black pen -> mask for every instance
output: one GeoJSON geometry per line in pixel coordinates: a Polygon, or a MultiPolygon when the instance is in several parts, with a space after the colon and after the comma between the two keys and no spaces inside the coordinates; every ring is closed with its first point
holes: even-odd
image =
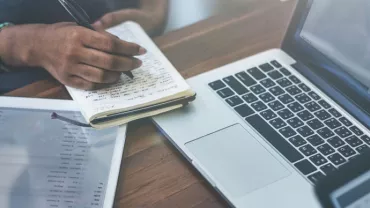
{"type": "MultiPolygon", "coordinates": [[[[95,31],[95,29],[91,26],[90,22],[90,18],[88,15],[78,3],[73,0],[58,0],[66,10],[73,18],[77,24],[81,26],[95,31]]],[[[132,72],[122,72],[131,78],[132,80],[134,77],[132,73],[132,72]]]]}

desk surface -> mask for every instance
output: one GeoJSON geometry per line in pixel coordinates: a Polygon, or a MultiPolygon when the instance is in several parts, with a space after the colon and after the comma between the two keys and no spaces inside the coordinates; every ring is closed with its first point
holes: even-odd
{"type": "MultiPolygon", "coordinates": [[[[279,48],[282,41],[295,5],[295,1],[290,1],[283,3],[277,0],[251,0],[249,4],[230,14],[219,15],[180,30],[169,33],[154,40],[157,44],[182,75],[187,78],[213,69],[237,60],[271,48],[279,48]]],[[[157,130],[149,119],[146,119],[129,124],[127,143],[124,153],[124,159],[118,186],[115,207],[164,207],[190,207],[203,208],[210,207],[215,208],[228,206],[225,202],[207,183],[195,170],[157,130]]],[[[63,86],[52,80],[44,80],[14,91],[7,95],[12,96],[70,99],[70,98],[63,86]]]]}

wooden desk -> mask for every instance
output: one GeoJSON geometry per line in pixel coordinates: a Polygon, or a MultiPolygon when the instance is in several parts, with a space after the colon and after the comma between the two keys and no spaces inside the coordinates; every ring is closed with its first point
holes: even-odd
{"type": "MultiPolygon", "coordinates": [[[[240,8],[233,13],[216,16],[188,27],[154,39],[157,44],[183,76],[187,78],[251,55],[272,48],[280,46],[295,5],[295,0],[283,3],[276,0],[251,0],[247,7],[240,8]]],[[[155,127],[150,120],[147,119],[131,123],[129,126],[127,142],[124,155],[124,159],[116,197],[116,207],[128,208],[133,207],[160,207],[167,208],[184,207],[209,208],[228,207],[225,202],[204,180],[164,137],[155,127]]],[[[68,94],[62,86],[53,80],[45,80],[7,94],[11,96],[54,98],[69,99],[68,94]]]]}

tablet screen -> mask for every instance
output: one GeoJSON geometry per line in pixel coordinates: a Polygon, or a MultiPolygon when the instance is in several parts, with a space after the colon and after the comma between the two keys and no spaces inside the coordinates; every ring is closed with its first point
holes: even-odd
{"type": "Polygon", "coordinates": [[[368,172],[353,180],[336,190],[330,195],[330,198],[335,208],[369,208],[370,206],[370,171],[368,171],[368,172]]]}

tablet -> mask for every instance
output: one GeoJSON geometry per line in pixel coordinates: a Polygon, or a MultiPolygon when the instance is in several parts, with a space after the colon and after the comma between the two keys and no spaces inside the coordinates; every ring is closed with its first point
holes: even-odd
{"type": "Polygon", "coordinates": [[[317,197],[321,203],[324,208],[370,208],[370,153],[369,151],[350,161],[346,164],[342,166],[336,171],[326,177],[320,181],[315,188],[317,197]]]}
{"type": "Polygon", "coordinates": [[[121,165],[126,134],[126,126],[112,128],[100,130],[78,126],[55,119],[50,116],[54,113],[79,121],[85,122],[74,101],[0,97],[0,207],[4,208],[21,207],[37,208],[42,207],[50,207],[107,208],[113,206],[118,178],[121,165]]]}

